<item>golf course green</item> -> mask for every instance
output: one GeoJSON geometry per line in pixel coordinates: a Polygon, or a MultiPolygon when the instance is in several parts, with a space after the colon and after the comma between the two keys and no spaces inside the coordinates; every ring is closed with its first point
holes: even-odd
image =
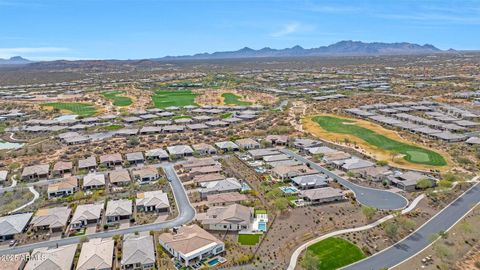
{"type": "Polygon", "coordinates": [[[360,260],[364,258],[365,256],[361,249],[352,243],[348,241],[341,238],[335,237],[330,237],[314,244],[308,247],[307,250],[312,252],[318,258],[319,262],[318,269],[327,270],[334,270],[350,264],[360,260]]]}
{"type": "Polygon", "coordinates": [[[96,115],[97,111],[94,105],[89,103],[73,103],[75,102],[69,103],[57,102],[55,103],[44,103],[40,105],[43,107],[51,107],[55,109],[64,110],[69,111],[77,115],[82,116],[87,116],[85,117],[96,115]]]}
{"type": "Polygon", "coordinates": [[[253,104],[250,102],[244,101],[240,101],[241,97],[232,93],[223,93],[222,96],[224,99],[224,104],[227,105],[248,106],[253,104]]]}
{"type": "Polygon", "coordinates": [[[325,130],[332,133],[345,134],[351,135],[359,138],[369,144],[392,153],[404,155],[404,159],[409,162],[414,163],[435,166],[443,166],[448,164],[441,155],[433,151],[416,146],[404,143],[387,137],[367,128],[362,127],[355,125],[355,121],[331,116],[316,116],[311,119],[325,130]]]}
{"type": "Polygon", "coordinates": [[[174,106],[181,107],[189,105],[197,105],[195,102],[195,98],[198,94],[194,93],[190,90],[157,90],[152,96],[152,100],[156,108],[162,109],[167,107],[174,106]]]}
{"type": "Polygon", "coordinates": [[[106,92],[102,93],[103,96],[108,99],[111,100],[114,106],[128,106],[132,104],[133,102],[131,98],[130,97],[122,96],[123,92],[121,91],[108,91],[110,92],[106,92]]]}

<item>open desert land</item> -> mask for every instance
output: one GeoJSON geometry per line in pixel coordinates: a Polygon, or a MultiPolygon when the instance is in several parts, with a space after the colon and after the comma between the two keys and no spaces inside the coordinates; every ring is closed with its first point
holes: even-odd
{"type": "Polygon", "coordinates": [[[433,170],[448,171],[452,166],[452,162],[447,153],[440,150],[431,150],[404,139],[397,132],[390,130],[368,121],[325,114],[308,116],[303,119],[303,126],[306,131],[322,139],[339,144],[347,144],[356,148],[360,147],[366,155],[370,156],[377,160],[382,160],[387,161],[393,165],[402,168],[425,170],[433,170]]]}

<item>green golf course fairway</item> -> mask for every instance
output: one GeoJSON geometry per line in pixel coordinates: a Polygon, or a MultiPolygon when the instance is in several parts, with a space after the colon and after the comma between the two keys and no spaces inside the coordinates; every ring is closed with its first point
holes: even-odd
{"type": "Polygon", "coordinates": [[[365,258],[365,256],[361,249],[357,246],[350,242],[341,238],[335,237],[330,237],[312,245],[307,248],[308,251],[312,251],[318,258],[320,262],[317,269],[328,270],[334,270],[350,264],[365,258]]]}
{"type": "Polygon", "coordinates": [[[195,98],[198,94],[193,93],[191,90],[157,90],[152,97],[153,102],[155,107],[162,109],[170,106],[174,106],[181,107],[189,105],[197,105],[195,102],[195,98]]]}
{"type": "Polygon", "coordinates": [[[56,109],[69,111],[80,116],[82,116],[86,117],[96,115],[97,111],[94,105],[89,103],[69,103],[57,102],[55,103],[45,103],[40,105],[43,107],[51,107],[56,109]]]}
{"type": "Polygon", "coordinates": [[[240,101],[241,97],[232,93],[225,93],[221,95],[224,99],[224,104],[227,105],[247,106],[251,105],[253,103],[245,101],[240,101]]]}
{"type": "Polygon", "coordinates": [[[123,92],[121,91],[108,91],[110,92],[106,92],[102,93],[103,96],[108,99],[111,100],[113,105],[116,106],[128,106],[132,104],[133,102],[131,98],[130,97],[122,96],[123,92]]]}
{"type": "Polygon", "coordinates": [[[369,129],[354,125],[355,121],[329,116],[317,116],[312,118],[313,121],[320,125],[320,127],[329,132],[335,133],[352,135],[359,138],[372,145],[390,152],[404,155],[404,159],[409,162],[434,166],[443,166],[447,164],[444,158],[439,154],[433,151],[416,146],[397,141],[375,132],[369,129]],[[345,124],[347,123],[353,123],[351,124],[345,124]]]}

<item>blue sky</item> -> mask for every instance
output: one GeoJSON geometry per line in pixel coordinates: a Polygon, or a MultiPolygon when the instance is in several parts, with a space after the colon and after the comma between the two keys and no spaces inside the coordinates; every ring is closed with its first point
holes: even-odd
{"type": "Polygon", "coordinates": [[[138,0],[0,0],[0,58],[19,55],[36,60],[67,59],[135,59],[230,50],[235,50],[246,46],[257,49],[264,47],[283,48],[298,45],[308,48],[331,44],[341,40],[351,40],[392,42],[403,41],[422,44],[429,43],[443,49],[480,49],[480,0],[470,1],[442,0],[400,0],[316,1],[246,0],[242,1],[224,0],[194,1],[138,0]]]}

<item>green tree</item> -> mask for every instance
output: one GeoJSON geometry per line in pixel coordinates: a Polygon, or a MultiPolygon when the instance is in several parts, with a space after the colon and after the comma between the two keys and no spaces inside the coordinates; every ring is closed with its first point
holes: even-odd
{"type": "Polygon", "coordinates": [[[421,189],[424,189],[433,187],[433,181],[429,179],[421,179],[417,181],[416,186],[421,189]]]}
{"type": "Polygon", "coordinates": [[[369,206],[362,206],[361,211],[362,209],[362,213],[366,218],[367,220],[371,220],[376,213],[378,211],[374,208],[369,206]]]}
{"type": "Polygon", "coordinates": [[[384,223],[383,228],[385,233],[390,239],[394,239],[397,235],[398,231],[398,226],[396,223],[389,221],[388,221],[384,223]]]}
{"type": "Polygon", "coordinates": [[[388,161],[384,160],[379,160],[375,163],[379,166],[387,166],[388,165],[388,161]]]}
{"type": "Polygon", "coordinates": [[[447,189],[452,187],[452,182],[445,180],[440,180],[439,182],[438,180],[438,185],[440,188],[447,189]]]}
{"type": "Polygon", "coordinates": [[[283,197],[275,199],[273,205],[275,209],[281,212],[285,211],[288,207],[289,203],[288,199],[287,199],[283,197]]]}
{"type": "Polygon", "coordinates": [[[315,270],[319,269],[320,262],[319,258],[315,255],[313,251],[307,250],[306,254],[303,257],[300,264],[301,264],[301,267],[306,270],[315,270]]]}

